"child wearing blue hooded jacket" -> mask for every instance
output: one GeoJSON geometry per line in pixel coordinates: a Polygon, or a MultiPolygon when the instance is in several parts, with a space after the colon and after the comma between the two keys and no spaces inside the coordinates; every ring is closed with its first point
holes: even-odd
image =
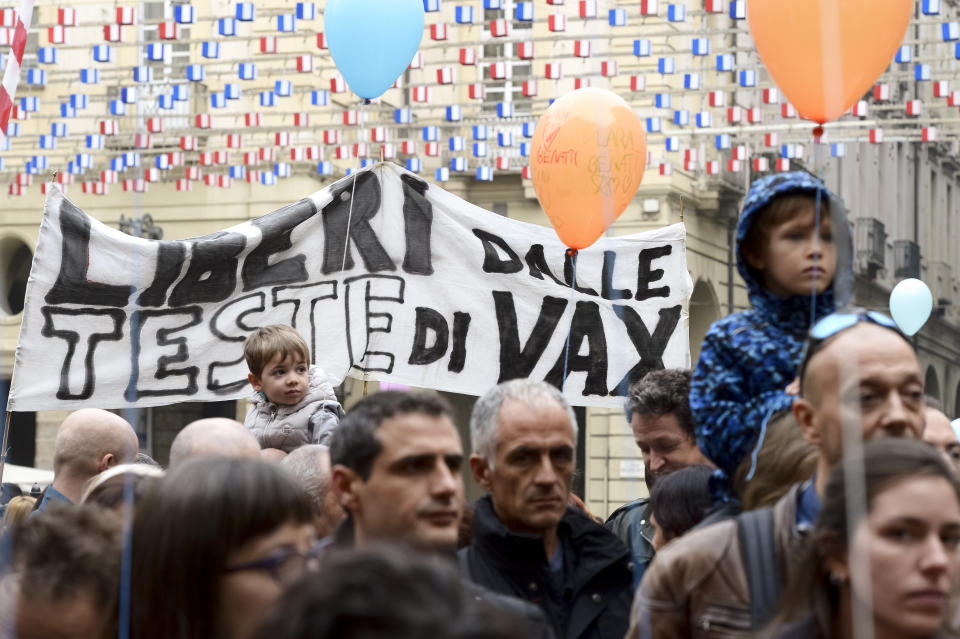
{"type": "Polygon", "coordinates": [[[790,408],[797,394],[796,381],[802,345],[813,322],[846,305],[852,292],[852,244],[845,209],[820,180],[807,173],[798,171],[765,176],[753,182],[745,199],[738,224],[736,239],[737,268],[745,283],[752,308],[714,322],[705,337],[691,383],[690,404],[696,423],[695,430],[701,451],[719,468],[712,484],[715,499],[729,499],[729,480],[745,457],[762,442],[762,434],[771,415],[790,408]]]}

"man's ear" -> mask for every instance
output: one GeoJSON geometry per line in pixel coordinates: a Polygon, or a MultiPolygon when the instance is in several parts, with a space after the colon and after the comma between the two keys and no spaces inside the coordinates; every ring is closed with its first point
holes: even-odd
{"type": "Polygon", "coordinates": [[[475,454],[470,456],[469,463],[476,483],[483,488],[486,492],[491,492],[490,473],[490,467],[486,459],[475,454]]]}
{"type": "Polygon", "coordinates": [[[108,469],[117,464],[117,458],[111,453],[105,453],[101,458],[97,466],[98,474],[108,469]]]}
{"type": "Polygon", "coordinates": [[[815,446],[819,446],[821,442],[821,434],[815,418],[816,412],[814,407],[809,400],[801,397],[796,399],[792,405],[793,414],[797,423],[801,429],[807,442],[815,446]]]}
{"type": "Polygon", "coordinates": [[[259,392],[262,391],[262,384],[259,376],[252,373],[248,373],[248,380],[255,391],[259,392]]]}
{"type": "Polygon", "coordinates": [[[352,513],[358,509],[359,503],[358,491],[361,484],[363,483],[359,475],[353,470],[341,464],[337,464],[332,467],[331,472],[331,485],[339,503],[345,511],[352,513]]]}

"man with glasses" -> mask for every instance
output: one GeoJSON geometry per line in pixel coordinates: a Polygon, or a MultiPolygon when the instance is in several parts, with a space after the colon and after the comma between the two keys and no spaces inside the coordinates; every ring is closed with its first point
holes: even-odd
{"type": "Polygon", "coordinates": [[[811,479],[795,486],[770,509],[761,509],[692,532],[661,550],[649,567],[634,602],[628,638],[651,637],[666,639],[691,636],[718,637],[753,637],[776,613],[779,594],[795,573],[795,559],[819,513],[821,496],[829,472],[841,459],[853,427],[854,444],[881,437],[921,438],[924,426],[923,378],[914,349],[890,318],[874,312],[857,309],[828,315],[813,326],[806,342],[799,375],[800,397],[793,403],[793,413],[807,440],[821,451],[816,472],[811,479]]]}

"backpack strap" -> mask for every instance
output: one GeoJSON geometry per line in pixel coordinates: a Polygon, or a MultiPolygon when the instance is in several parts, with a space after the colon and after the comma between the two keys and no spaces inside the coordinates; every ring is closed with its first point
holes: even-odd
{"type": "Polygon", "coordinates": [[[759,630],[777,613],[783,588],[780,561],[777,551],[774,524],[774,516],[772,507],[744,512],[737,517],[739,543],[749,589],[751,622],[753,630],[759,630]]]}
{"type": "Polygon", "coordinates": [[[468,555],[469,551],[469,547],[465,547],[457,552],[461,578],[468,581],[472,581],[472,573],[470,565],[470,561],[468,555]]]}

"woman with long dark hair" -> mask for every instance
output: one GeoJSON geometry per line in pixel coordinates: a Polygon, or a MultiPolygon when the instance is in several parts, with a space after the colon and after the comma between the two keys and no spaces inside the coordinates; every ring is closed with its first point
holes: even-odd
{"type": "Polygon", "coordinates": [[[873,639],[923,639],[957,636],[946,627],[960,567],[960,487],[954,473],[939,452],[924,442],[900,439],[884,439],[864,444],[863,455],[851,457],[833,471],[825,490],[818,522],[808,547],[809,561],[799,563],[805,571],[788,586],[781,613],[772,624],[768,636],[779,638],[845,639],[857,636],[853,631],[873,622],[873,639]]]}
{"type": "Polygon", "coordinates": [[[210,458],[188,461],[162,479],[155,481],[138,504],[132,529],[132,639],[247,639],[253,635],[286,585],[301,575],[310,564],[315,540],[310,502],[291,476],[275,464],[249,459],[210,458]]]}

